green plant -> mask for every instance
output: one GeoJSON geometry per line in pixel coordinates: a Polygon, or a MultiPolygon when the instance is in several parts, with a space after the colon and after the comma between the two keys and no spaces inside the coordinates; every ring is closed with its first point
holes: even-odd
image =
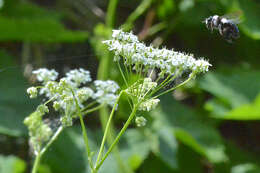
{"type": "Polygon", "coordinates": [[[30,142],[36,156],[35,162],[31,173],[36,173],[42,156],[48,148],[56,139],[63,129],[73,124],[73,119],[79,117],[89,163],[92,173],[97,173],[103,163],[117,144],[135,117],[137,126],[145,126],[147,120],[143,117],[136,117],[137,111],[150,111],[154,109],[160,101],[158,97],[172,91],[185,84],[192,79],[199,73],[208,71],[209,63],[203,59],[195,60],[192,55],[188,55],[170,50],[154,48],[152,46],[146,47],[143,43],[139,42],[135,35],[118,30],[113,30],[112,40],[104,41],[110,51],[114,51],[115,55],[114,59],[117,63],[123,78],[127,87],[125,89],[121,89],[118,96],[114,94],[119,88],[115,82],[111,81],[93,81],[96,88],[96,93],[90,87],[82,87],[82,85],[92,81],[89,72],[82,69],[76,70],[72,70],[66,74],[66,77],[61,78],[59,82],[55,82],[59,74],[55,70],[39,69],[33,72],[36,76],[38,81],[43,83],[41,86],[28,88],[27,91],[31,98],[35,98],[38,94],[38,90],[41,95],[45,95],[48,99],[45,103],[38,106],[37,110],[25,119],[24,123],[28,126],[30,138],[30,142]],[[93,152],[89,146],[89,141],[85,125],[82,117],[100,108],[105,105],[109,105],[113,107],[108,119],[95,164],[93,162],[93,152]],[[105,144],[113,117],[118,106],[120,100],[123,95],[127,95],[128,100],[131,108],[131,112],[126,122],[106,152],[104,153],[105,144]],[[54,132],[43,120],[43,115],[49,112],[48,103],[53,102],[53,109],[60,112],[61,116],[59,120],[61,124],[58,127],[54,132]],[[164,90],[168,85],[185,74],[186,72],[188,76],[187,79],[174,87],[164,90]],[[155,70],[159,70],[158,77],[153,80],[151,75],[156,75],[155,70]],[[131,81],[130,76],[133,76],[136,75],[135,81],[131,81]],[[123,61],[124,71],[121,67],[120,61],[123,61]],[[89,104],[89,100],[92,100],[89,104]]]}

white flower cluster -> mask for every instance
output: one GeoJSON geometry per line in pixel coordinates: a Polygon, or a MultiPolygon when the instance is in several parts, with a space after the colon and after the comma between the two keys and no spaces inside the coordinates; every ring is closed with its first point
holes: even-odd
{"type": "Polygon", "coordinates": [[[27,92],[30,96],[30,98],[34,98],[38,96],[37,88],[40,88],[39,94],[44,95],[49,99],[53,100],[53,108],[57,111],[59,110],[64,112],[65,116],[61,117],[61,120],[64,125],[68,126],[72,125],[72,117],[75,112],[77,108],[75,98],[81,108],[83,108],[87,100],[91,99],[96,101],[101,104],[107,104],[113,106],[117,97],[116,93],[119,87],[114,81],[102,81],[98,80],[93,82],[96,87],[96,92],[89,87],[81,87],[81,85],[91,82],[90,72],[81,68],[79,69],[72,70],[66,73],[66,77],[61,78],[59,82],[53,81],[58,78],[58,73],[54,70],[43,69],[39,69],[33,72],[36,76],[39,81],[43,82],[43,86],[37,87],[32,87],[27,89],[27,92]],[[39,72],[45,73],[43,74],[39,72]]]}
{"type": "Polygon", "coordinates": [[[115,94],[119,88],[118,84],[116,82],[109,80],[105,81],[97,80],[93,82],[96,87],[97,92],[95,93],[93,98],[94,98],[100,103],[104,103],[109,105],[112,106],[115,104],[117,97],[115,94]]]}
{"type": "Polygon", "coordinates": [[[49,70],[45,68],[41,68],[39,69],[32,72],[32,73],[36,75],[37,79],[39,82],[43,82],[45,83],[49,81],[55,81],[57,79],[58,75],[58,73],[54,70],[49,70]]]}
{"type": "Polygon", "coordinates": [[[198,60],[194,59],[193,55],[183,53],[165,49],[165,48],[161,49],[155,48],[151,46],[147,46],[141,42],[139,42],[137,37],[131,33],[124,32],[121,30],[113,30],[112,40],[103,41],[103,43],[107,45],[110,51],[113,51],[115,54],[115,61],[119,61],[122,57],[125,63],[125,64],[133,66],[144,65],[144,69],[151,69],[155,68],[160,69],[161,75],[168,74],[173,75],[177,72],[182,71],[189,70],[196,73],[208,71],[209,66],[212,66],[207,61],[202,59],[198,60]]]}
{"type": "Polygon", "coordinates": [[[90,72],[81,68],[79,69],[72,70],[67,73],[66,74],[66,78],[68,81],[72,81],[71,82],[76,84],[76,86],[79,86],[81,84],[86,84],[87,82],[91,82],[92,78],[91,80],[90,72]]]}
{"type": "Polygon", "coordinates": [[[148,100],[143,102],[139,105],[138,109],[144,111],[150,111],[154,109],[158,104],[160,101],[159,99],[150,99],[148,100]]]}

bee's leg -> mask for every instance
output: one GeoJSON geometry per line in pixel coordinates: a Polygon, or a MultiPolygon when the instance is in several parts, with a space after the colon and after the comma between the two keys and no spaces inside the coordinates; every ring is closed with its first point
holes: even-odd
{"type": "Polygon", "coordinates": [[[226,33],[224,37],[227,42],[229,43],[233,43],[232,37],[233,39],[232,34],[230,30],[226,30],[226,32],[224,33],[226,33]]]}
{"type": "Polygon", "coordinates": [[[223,35],[223,29],[224,29],[221,24],[220,26],[219,24],[218,28],[220,35],[224,36],[223,35]]]}
{"type": "Polygon", "coordinates": [[[211,22],[210,25],[210,30],[212,34],[213,31],[213,22],[211,22]]]}

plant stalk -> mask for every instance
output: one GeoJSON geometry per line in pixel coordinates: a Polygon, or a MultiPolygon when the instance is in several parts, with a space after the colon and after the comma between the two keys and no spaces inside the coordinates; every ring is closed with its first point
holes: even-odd
{"type": "Polygon", "coordinates": [[[109,148],[105,155],[97,165],[96,164],[95,170],[98,171],[98,170],[108,156],[113,149],[117,144],[119,141],[119,140],[126,130],[130,124],[133,118],[135,117],[138,106],[139,105],[134,105],[133,109],[128,119],[121,130],[112,144],[109,148]]]}

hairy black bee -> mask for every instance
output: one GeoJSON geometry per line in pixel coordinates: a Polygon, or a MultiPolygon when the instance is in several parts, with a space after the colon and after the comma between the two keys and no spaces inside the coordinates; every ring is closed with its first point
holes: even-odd
{"type": "Polygon", "coordinates": [[[239,38],[240,37],[239,30],[237,26],[237,25],[240,21],[239,22],[238,18],[233,18],[229,15],[222,16],[214,15],[215,16],[211,16],[205,19],[204,23],[205,23],[207,28],[212,32],[214,29],[219,31],[220,34],[227,42],[232,43],[233,41],[234,40],[239,38]]]}

